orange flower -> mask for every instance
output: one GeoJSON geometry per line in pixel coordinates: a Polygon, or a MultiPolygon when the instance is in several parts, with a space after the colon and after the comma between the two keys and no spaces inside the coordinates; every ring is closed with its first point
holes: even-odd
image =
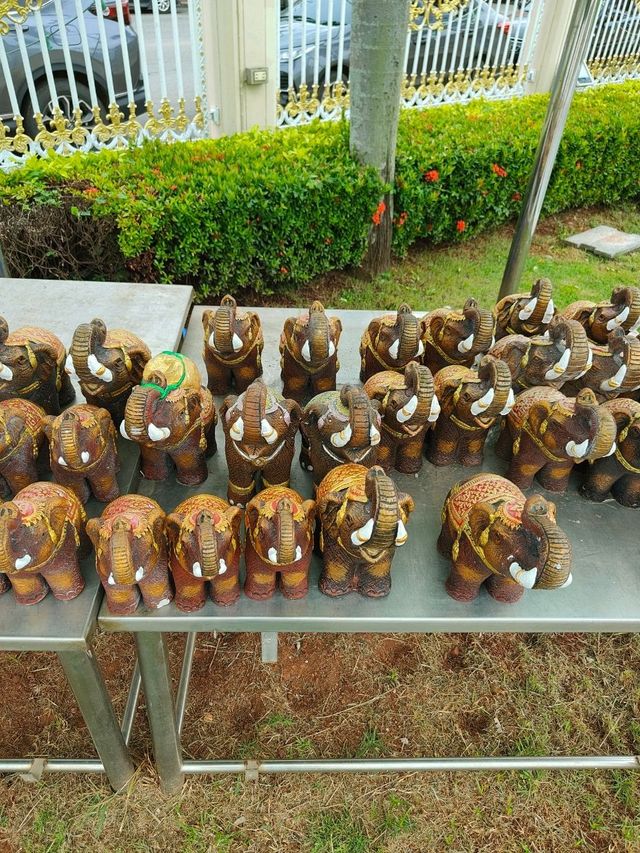
{"type": "Polygon", "coordinates": [[[491,168],[494,173],[498,176],[503,178],[507,176],[507,171],[502,167],[496,163],[494,163],[491,168]]]}
{"type": "Polygon", "coordinates": [[[516,191],[517,192],[514,192],[512,196],[512,200],[516,201],[520,201],[522,197],[520,192],[516,191]]]}
{"type": "Polygon", "coordinates": [[[437,182],[440,176],[438,170],[434,169],[424,172],[423,178],[425,182],[437,182]]]}
{"type": "Polygon", "coordinates": [[[406,211],[402,211],[404,212],[401,212],[397,220],[397,225],[398,227],[402,227],[405,223],[408,217],[408,213],[406,211]]]}
{"type": "Polygon", "coordinates": [[[466,224],[464,220],[458,220],[456,224],[456,228],[459,233],[462,233],[466,228],[466,224]]]}
{"type": "Polygon", "coordinates": [[[376,226],[380,225],[382,217],[386,209],[386,205],[384,201],[381,201],[378,206],[372,217],[373,222],[376,226]]]}
{"type": "Polygon", "coordinates": [[[94,186],[90,186],[92,187],[89,187],[84,190],[84,194],[88,196],[93,197],[97,196],[99,192],[98,188],[94,186]]]}

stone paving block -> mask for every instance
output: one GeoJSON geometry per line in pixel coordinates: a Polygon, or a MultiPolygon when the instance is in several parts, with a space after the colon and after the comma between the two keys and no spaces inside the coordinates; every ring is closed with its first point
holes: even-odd
{"type": "Polygon", "coordinates": [[[630,234],[611,227],[602,225],[588,230],[579,234],[566,238],[565,242],[607,258],[613,258],[640,249],[640,234],[630,234]]]}

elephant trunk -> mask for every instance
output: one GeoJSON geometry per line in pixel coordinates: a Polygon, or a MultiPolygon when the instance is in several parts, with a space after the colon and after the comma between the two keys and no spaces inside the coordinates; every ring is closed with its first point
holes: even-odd
{"type": "Polygon", "coordinates": [[[415,362],[411,362],[405,369],[405,382],[409,399],[415,396],[417,403],[415,410],[415,414],[416,422],[422,423],[427,420],[434,414],[434,386],[432,374],[427,367],[419,365],[415,362]]]}
{"type": "Polygon", "coordinates": [[[528,529],[542,542],[543,548],[541,553],[545,556],[544,564],[539,568],[536,581],[533,586],[540,589],[555,589],[567,586],[571,583],[571,574],[570,569],[572,554],[571,544],[565,533],[556,524],[554,520],[550,517],[548,504],[544,503],[542,507],[537,506],[541,499],[534,497],[527,501],[522,513],[523,524],[528,529]]]}
{"type": "Polygon", "coordinates": [[[269,425],[265,417],[267,389],[262,381],[257,380],[252,383],[244,393],[243,414],[243,440],[246,445],[260,445],[263,440],[263,428],[269,425]]]}
{"type": "Polygon", "coordinates": [[[398,349],[397,360],[402,363],[406,363],[417,356],[419,345],[419,324],[417,319],[408,305],[402,304],[398,310],[398,349]]]}
{"type": "Polygon", "coordinates": [[[75,419],[72,413],[67,412],[62,415],[62,421],[60,431],[60,450],[65,463],[73,467],[79,467],[81,463],[80,451],[78,445],[78,439],[75,424],[75,419]]]}
{"type": "Polygon", "coordinates": [[[471,405],[471,414],[475,417],[480,417],[486,420],[495,418],[502,414],[508,414],[514,402],[514,397],[511,386],[512,378],[508,365],[504,362],[491,356],[484,356],[479,368],[478,374],[485,390],[482,396],[471,405]]]}
{"type": "Polygon", "coordinates": [[[311,359],[312,363],[317,363],[325,361],[330,355],[329,347],[330,341],[329,323],[323,307],[319,301],[315,301],[310,308],[308,328],[308,336],[311,359]]]}
{"type": "Polygon", "coordinates": [[[147,406],[150,390],[137,385],[133,390],[127,401],[125,411],[124,428],[128,436],[135,440],[145,434],[146,428],[147,406]]]}
{"type": "Polygon", "coordinates": [[[594,441],[588,459],[594,460],[611,455],[616,450],[616,445],[617,427],[615,419],[612,414],[601,406],[598,408],[598,422],[594,441]]]}
{"type": "Polygon", "coordinates": [[[201,565],[202,577],[206,579],[212,579],[218,575],[220,566],[216,535],[211,515],[207,512],[202,512],[198,518],[197,531],[198,545],[198,549],[201,559],[201,565]]]}
{"type": "Polygon", "coordinates": [[[110,565],[113,578],[116,584],[123,585],[132,585],[135,581],[135,572],[132,558],[130,542],[130,531],[125,523],[121,522],[115,522],[110,544],[110,565]]]}
{"type": "Polygon", "coordinates": [[[295,528],[291,501],[287,498],[283,498],[279,503],[277,513],[279,521],[279,537],[277,549],[277,562],[282,565],[287,565],[295,561],[296,552],[295,533],[295,528]]]}
{"type": "Polygon", "coordinates": [[[550,314],[553,310],[552,293],[552,286],[551,281],[547,278],[542,278],[537,280],[532,289],[532,298],[536,300],[535,305],[532,312],[528,318],[529,324],[539,324],[548,318],[548,308],[550,314]]]}
{"type": "Polygon", "coordinates": [[[375,466],[367,472],[365,488],[372,505],[373,530],[366,547],[374,553],[390,548],[394,545],[398,534],[398,527],[399,515],[397,490],[391,478],[387,476],[381,468],[375,466]]]}
{"type": "Polygon", "coordinates": [[[495,325],[495,320],[491,311],[476,308],[476,315],[474,323],[474,335],[472,351],[475,353],[485,353],[490,349],[494,341],[495,325]]]}
{"type": "Polygon", "coordinates": [[[354,447],[365,447],[371,443],[371,431],[372,427],[371,418],[371,403],[366,393],[360,388],[349,387],[344,389],[343,400],[349,407],[350,417],[351,435],[349,444],[354,447]]]}
{"type": "Polygon", "coordinates": [[[591,353],[586,332],[578,322],[571,323],[569,334],[567,338],[567,346],[571,351],[568,365],[566,369],[567,376],[576,377],[586,372],[587,365],[590,365],[591,353]]]}
{"type": "Polygon", "coordinates": [[[236,316],[236,303],[232,296],[225,296],[215,314],[213,335],[216,349],[221,353],[227,355],[233,355],[235,351],[233,344],[233,340],[236,316]]]}
{"type": "Polygon", "coordinates": [[[100,351],[106,339],[106,328],[103,322],[97,318],[88,323],[78,326],[73,337],[70,353],[74,368],[80,380],[89,383],[94,382],[96,378],[105,381],[112,381],[112,372],[99,360],[102,356],[100,351]]]}
{"type": "Polygon", "coordinates": [[[0,513],[0,573],[9,574],[15,571],[16,567],[14,562],[12,542],[11,541],[11,526],[12,519],[19,518],[19,513],[17,507],[10,502],[4,504],[0,513]]]}

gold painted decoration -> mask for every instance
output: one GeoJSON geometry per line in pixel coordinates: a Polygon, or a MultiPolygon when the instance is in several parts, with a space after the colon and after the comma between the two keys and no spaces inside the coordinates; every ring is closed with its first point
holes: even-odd
{"type": "Polygon", "coordinates": [[[415,31],[425,27],[430,30],[435,31],[444,29],[443,15],[459,11],[467,5],[470,0],[413,0],[410,9],[409,29],[415,31]]]}
{"type": "Polygon", "coordinates": [[[0,36],[4,36],[8,34],[11,24],[19,26],[25,22],[29,14],[35,10],[40,9],[43,0],[0,0],[0,36]]]}

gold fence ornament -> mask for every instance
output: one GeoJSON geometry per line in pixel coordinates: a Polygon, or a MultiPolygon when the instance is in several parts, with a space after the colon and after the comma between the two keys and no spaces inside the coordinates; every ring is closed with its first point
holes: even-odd
{"type": "Polygon", "coordinates": [[[425,27],[433,31],[444,29],[443,15],[461,10],[468,5],[469,0],[412,0],[410,10],[409,29],[414,31],[419,30],[425,27]]]}
{"type": "Polygon", "coordinates": [[[41,8],[42,0],[0,0],[0,36],[4,36],[8,34],[11,24],[18,26],[22,25],[26,20],[29,14],[34,11],[41,8]]]}

